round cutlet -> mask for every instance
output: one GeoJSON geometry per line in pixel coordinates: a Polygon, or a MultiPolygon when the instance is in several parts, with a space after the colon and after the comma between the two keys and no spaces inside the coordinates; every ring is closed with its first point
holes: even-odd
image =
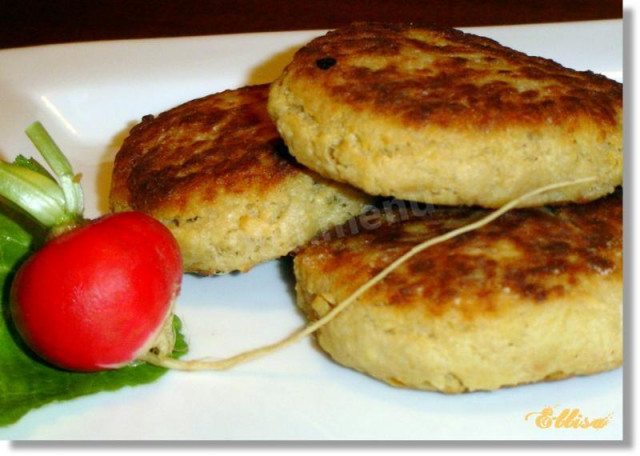
{"type": "Polygon", "coordinates": [[[445,205],[477,205],[495,208],[535,188],[562,181],[595,176],[597,181],[549,192],[525,201],[528,206],[571,201],[586,202],[611,192],[622,182],[622,85],[603,76],[564,68],[551,60],[525,55],[482,37],[452,29],[373,23],[356,23],[315,39],[299,50],[279,79],[272,84],[268,109],[291,152],[299,162],[329,178],[351,184],[371,194],[445,205]]]}
{"type": "MultiPolygon", "coordinates": [[[[316,333],[317,343],[338,362],[394,385],[453,393],[477,390],[492,390],[500,387],[594,373],[618,367],[622,362],[622,197],[619,191],[593,202],[545,208],[519,209],[509,212],[490,224],[430,248],[414,256],[358,298],[316,333]]],[[[488,213],[480,209],[438,209],[425,213],[398,210],[359,216],[359,221],[328,232],[298,252],[294,260],[298,303],[310,320],[315,321],[416,244],[477,220],[488,213]]]]}
{"type": "Polygon", "coordinates": [[[146,116],[130,132],[115,159],[110,198],[112,211],[136,210],[151,214],[169,227],[180,244],[186,271],[202,274],[224,273],[236,270],[245,271],[255,264],[284,255],[310,239],[319,232],[361,213],[369,198],[349,186],[329,181],[300,165],[290,156],[266,110],[268,86],[260,85],[222,92],[191,101],[155,116],[146,116]]]}

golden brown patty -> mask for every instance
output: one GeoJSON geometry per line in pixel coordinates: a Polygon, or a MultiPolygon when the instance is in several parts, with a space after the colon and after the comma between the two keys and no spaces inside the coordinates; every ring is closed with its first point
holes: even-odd
{"type": "Polygon", "coordinates": [[[622,85],[597,74],[571,70],[547,59],[532,57],[505,47],[492,40],[455,30],[374,23],[357,23],[318,38],[303,47],[270,90],[269,110],[292,154],[305,165],[327,177],[349,183],[370,193],[437,204],[497,207],[537,187],[556,182],[594,176],[597,182],[556,190],[525,201],[530,206],[565,201],[589,201],[611,192],[622,180],[622,85]]]}
{"type": "MultiPolygon", "coordinates": [[[[490,390],[505,386],[598,372],[619,366],[622,361],[622,192],[589,203],[511,211],[485,227],[437,245],[414,256],[354,302],[316,334],[319,345],[338,362],[395,385],[453,393],[475,390],[490,390]]],[[[313,321],[320,317],[416,244],[481,218],[488,212],[476,209],[440,209],[415,216],[411,210],[376,213],[359,217],[359,222],[325,234],[301,250],[294,260],[299,305],[313,321]]]]}
{"type": "Polygon", "coordinates": [[[181,246],[186,271],[207,274],[246,270],[257,263],[281,256],[307,241],[320,231],[340,223],[362,212],[369,198],[348,186],[328,181],[298,164],[290,157],[266,111],[268,86],[263,85],[223,92],[189,102],[156,116],[147,116],[132,129],[115,159],[110,198],[112,211],[137,210],[150,214],[165,223],[172,231],[181,246]]]}

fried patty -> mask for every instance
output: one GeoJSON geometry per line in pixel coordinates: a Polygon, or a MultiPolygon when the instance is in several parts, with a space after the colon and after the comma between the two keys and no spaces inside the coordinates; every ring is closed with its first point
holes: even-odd
{"type": "Polygon", "coordinates": [[[356,23],[311,41],[297,52],[289,66],[271,88],[269,110],[292,155],[303,164],[329,178],[351,184],[371,194],[445,205],[477,205],[496,208],[520,195],[546,184],[588,177],[598,178],[595,182],[560,189],[526,200],[526,206],[572,201],[585,202],[612,192],[622,181],[622,85],[592,72],[570,70],[548,59],[534,57],[509,49],[490,39],[452,29],[376,23],[356,23]]]}
{"type": "Polygon", "coordinates": [[[155,116],[146,116],[130,132],[115,159],[109,205],[113,211],[136,210],[150,214],[168,226],[180,244],[186,271],[201,274],[225,273],[236,270],[245,271],[258,263],[284,255],[306,242],[319,232],[359,214],[367,205],[369,198],[353,188],[327,180],[297,163],[289,154],[266,110],[268,86],[263,85],[222,92],[191,101],[155,116]]]}
{"type": "MultiPolygon", "coordinates": [[[[594,373],[618,367],[622,362],[622,309],[623,287],[622,252],[622,196],[620,191],[590,203],[514,210],[482,228],[434,246],[413,257],[364,294],[316,333],[318,345],[338,362],[396,386],[455,393],[477,390],[492,390],[506,386],[594,373]]],[[[485,209],[439,208],[420,212],[400,204],[391,210],[374,212],[317,238],[297,253],[294,261],[298,303],[311,321],[316,321],[397,258],[421,242],[467,224],[489,213],[485,209]]]]}

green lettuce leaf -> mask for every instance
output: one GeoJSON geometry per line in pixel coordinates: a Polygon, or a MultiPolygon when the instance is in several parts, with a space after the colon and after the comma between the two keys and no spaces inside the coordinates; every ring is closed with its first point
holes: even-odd
{"type": "MultiPolygon", "coordinates": [[[[124,387],[151,383],[166,373],[167,369],[142,363],[114,370],[91,373],[68,372],[55,368],[38,359],[23,343],[13,327],[9,313],[8,296],[11,278],[21,261],[31,253],[40,239],[13,218],[5,215],[9,212],[0,206],[0,287],[2,291],[0,327],[0,426],[6,426],[14,423],[30,411],[50,403],[67,400],[103,391],[113,391],[124,387]]],[[[173,323],[178,336],[173,355],[178,356],[187,352],[187,346],[180,332],[181,322],[175,316],[173,323]]]]}

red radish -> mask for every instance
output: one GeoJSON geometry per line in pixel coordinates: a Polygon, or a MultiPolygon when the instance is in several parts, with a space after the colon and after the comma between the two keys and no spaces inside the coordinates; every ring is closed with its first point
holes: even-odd
{"type": "Polygon", "coordinates": [[[158,337],[168,335],[161,331],[172,318],[172,304],[179,291],[182,275],[182,264],[177,244],[165,226],[148,216],[133,211],[106,216],[56,237],[48,243],[22,266],[14,280],[12,288],[11,310],[15,325],[26,342],[35,352],[52,364],[66,369],[88,371],[122,367],[141,357],[158,343],[158,337]]]}
{"type": "Polygon", "coordinates": [[[14,164],[0,163],[0,194],[23,209],[51,231],[52,238],[20,267],[13,282],[11,292],[11,313],[18,332],[33,351],[52,364],[67,370],[90,371],[117,368],[143,358],[150,350],[155,358],[169,357],[175,343],[172,325],[173,303],[180,290],[183,272],[179,246],[169,230],[156,219],[141,213],[131,212],[108,215],[93,221],[83,221],[82,190],[68,162],[40,124],[35,122],[26,132],[57,175],[58,182],[36,162],[19,157],[14,164]]]}

